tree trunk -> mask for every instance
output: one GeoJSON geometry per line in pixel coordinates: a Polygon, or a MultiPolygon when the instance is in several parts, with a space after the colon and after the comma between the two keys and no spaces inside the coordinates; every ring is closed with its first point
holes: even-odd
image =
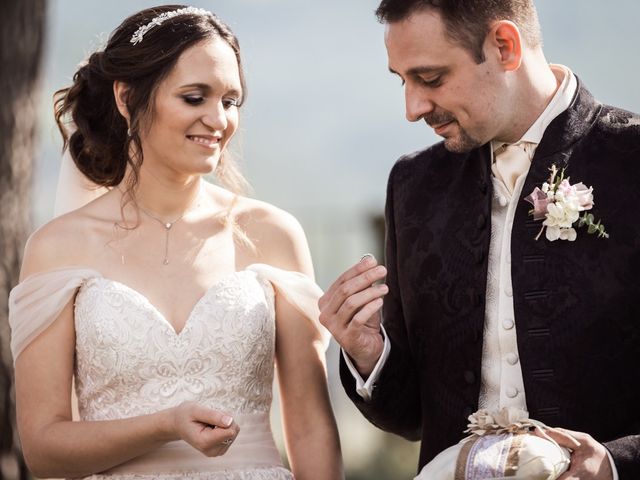
{"type": "Polygon", "coordinates": [[[9,347],[10,337],[7,300],[10,289],[17,284],[22,253],[26,239],[31,228],[31,200],[32,168],[36,145],[35,135],[37,119],[36,97],[45,32],[46,0],[0,0],[0,241],[0,454],[0,479],[28,479],[29,475],[21,455],[15,423],[15,399],[13,387],[13,365],[9,347]]]}

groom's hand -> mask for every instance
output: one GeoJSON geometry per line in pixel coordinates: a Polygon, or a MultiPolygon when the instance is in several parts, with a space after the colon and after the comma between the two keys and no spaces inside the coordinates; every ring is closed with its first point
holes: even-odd
{"type": "MultiPolygon", "coordinates": [[[[613,474],[608,456],[605,447],[588,434],[560,428],[545,429],[545,433],[554,440],[561,446],[571,450],[570,469],[557,479],[559,480],[612,480],[613,474]]],[[[536,434],[544,438],[542,434],[538,433],[536,428],[536,434]]]]}
{"type": "Polygon", "coordinates": [[[380,310],[383,304],[383,298],[388,292],[388,287],[383,284],[373,285],[386,276],[386,270],[384,266],[378,264],[373,256],[367,255],[358,263],[341,275],[329,288],[319,300],[320,316],[320,321],[332,334],[336,340],[353,361],[357,369],[363,378],[367,378],[375,366],[383,351],[384,341],[380,330],[381,319],[380,310]]]}

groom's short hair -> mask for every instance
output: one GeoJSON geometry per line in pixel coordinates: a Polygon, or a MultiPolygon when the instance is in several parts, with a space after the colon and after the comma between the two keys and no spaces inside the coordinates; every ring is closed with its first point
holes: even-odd
{"type": "Polygon", "coordinates": [[[536,10],[532,0],[382,0],[375,13],[381,23],[391,23],[403,20],[415,12],[424,9],[436,10],[440,15],[445,25],[450,38],[468,50],[479,64],[484,62],[483,43],[493,21],[501,20],[510,20],[517,25],[527,45],[531,47],[541,46],[542,42],[539,22],[536,10]]]}

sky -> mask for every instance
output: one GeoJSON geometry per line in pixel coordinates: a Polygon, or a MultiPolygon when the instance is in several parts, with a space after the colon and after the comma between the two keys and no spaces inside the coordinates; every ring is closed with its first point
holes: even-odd
{"type": "MultiPolygon", "coordinates": [[[[423,122],[411,124],[405,120],[403,93],[399,79],[388,72],[383,37],[384,28],[373,16],[377,1],[364,0],[308,2],[297,0],[221,0],[193,2],[195,6],[212,10],[231,26],[240,40],[248,85],[248,98],[242,110],[241,127],[233,147],[254,190],[253,196],[274,204],[296,215],[307,232],[321,285],[326,286],[331,279],[376,243],[371,239],[371,216],[382,213],[387,175],[398,156],[427,146],[439,140],[423,122]]],[[[537,0],[548,62],[569,65],[599,100],[640,112],[639,61],[635,23],[640,16],[640,2],[633,0],[537,0]]],[[[37,194],[35,200],[35,223],[40,225],[50,218],[62,144],[53,121],[51,96],[55,90],[69,83],[78,63],[106,41],[108,35],[127,15],[158,3],[140,0],[49,0],[49,25],[40,109],[41,148],[37,161],[37,194]]]]}
{"type": "MultiPolygon", "coordinates": [[[[405,120],[403,92],[399,79],[389,74],[383,40],[384,29],[372,15],[378,2],[366,0],[324,0],[318,3],[299,0],[221,0],[195,1],[192,5],[214,11],[232,28],[240,40],[248,86],[248,99],[242,109],[240,131],[233,148],[241,159],[243,169],[254,188],[254,196],[294,213],[307,231],[319,283],[323,288],[367,251],[378,251],[378,240],[373,234],[372,217],[382,213],[387,175],[398,156],[427,146],[439,140],[423,122],[411,124],[405,120]]],[[[548,62],[568,65],[600,101],[639,112],[640,102],[637,20],[640,16],[640,3],[636,0],[537,0],[548,62]]],[[[139,0],[49,0],[48,33],[40,103],[40,147],[37,160],[34,219],[37,226],[51,218],[60,154],[61,142],[52,117],[52,92],[68,84],[78,63],[106,41],[108,35],[127,15],[158,3],[139,0]]],[[[352,461],[364,461],[381,441],[348,403],[338,387],[332,387],[342,429],[369,438],[370,442],[342,442],[352,461]]],[[[335,380],[337,355],[335,344],[329,352],[329,373],[335,380]]]]}

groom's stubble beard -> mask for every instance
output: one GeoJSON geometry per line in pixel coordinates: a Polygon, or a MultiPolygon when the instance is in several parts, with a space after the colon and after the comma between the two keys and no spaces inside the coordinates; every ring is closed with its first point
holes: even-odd
{"type": "Polygon", "coordinates": [[[451,122],[455,122],[457,128],[458,134],[454,136],[444,137],[444,145],[447,150],[453,153],[466,153],[483,145],[484,143],[470,135],[459,123],[454,115],[448,112],[432,112],[423,116],[423,118],[427,124],[431,127],[451,122]]]}

